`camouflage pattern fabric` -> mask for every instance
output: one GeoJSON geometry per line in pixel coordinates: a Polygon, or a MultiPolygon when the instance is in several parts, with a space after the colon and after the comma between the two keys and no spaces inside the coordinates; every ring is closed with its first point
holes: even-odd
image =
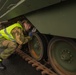
{"type": "Polygon", "coordinates": [[[23,34],[23,30],[21,28],[17,27],[15,27],[11,32],[11,33],[13,36],[15,40],[15,42],[9,40],[3,39],[5,38],[0,38],[0,47],[4,47],[5,48],[1,53],[0,51],[0,56],[3,60],[4,59],[8,58],[11,54],[15,52],[15,48],[16,49],[18,44],[21,45],[27,43],[30,39],[31,41],[31,37],[23,34]],[[26,37],[25,38],[25,36],[26,36],[26,37]]]}
{"type": "MultiPolygon", "coordinates": [[[[12,33],[13,37],[14,37],[16,42],[19,44],[24,44],[28,42],[30,39],[31,41],[31,37],[27,35],[25,35],[23,34],[23,30],[21,28],[17,27],[13,29],[11,33],[12,33]]],[[[26,33],[26,32],[25,31],[25,33],[26,33]]]]}
{"type": "Polygon", "coordinates": [[[4,49],[5,50],[1,51],[0,56],[2,59],[6,59],[7,58],[13,53],[14,53],[17,46],[17,43],[15,42],[9,41],[11,40],[7,40],[4,38],[0,38],[0,47],[4,47],[4,49]]]}

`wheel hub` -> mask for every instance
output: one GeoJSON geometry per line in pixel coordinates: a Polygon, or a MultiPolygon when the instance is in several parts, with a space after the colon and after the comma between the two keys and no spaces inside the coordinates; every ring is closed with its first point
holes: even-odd
{"type": "Polygon", "coordinates": [[[70,51],[66,50],[63,50],[61,54],[61,58],[63,61],[67,61],[68,62],[69,61],[70,62],[72,58],[73,55],[72,55],[70,51]]]}

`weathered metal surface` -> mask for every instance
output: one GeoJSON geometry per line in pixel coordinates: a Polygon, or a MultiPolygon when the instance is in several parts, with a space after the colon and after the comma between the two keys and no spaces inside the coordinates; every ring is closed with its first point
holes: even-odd
{"type": "Polygon", "coordinates": [[[71,0],[69,1],[70,0],[66,1],[62,3],[61,3],[48,7],[44,9],[42,9],[32,13],[29,13],[28,15],[24,15],[28,18],[29,22],[30,20],[31,22],[41,33],[50,34],[54,35],[67,37],[76,38],[76,0],[71,0]]]}
{"type": "Polygon", "coordinates": [[[28,62],[28,64],[32,64],[33,65],[31,66],[36,68],[36,70],[40,70],[42,75],[58,75],[55,73],[54,72],[43,65],[35,60],[35,59],[32,58],[28,55],[22,51],[18,49],[16,51],[24,60],[28,62]]]}
{"type": "Polygon", "coordinates": [[[47,46],[46,42],[44,38],[41,34],[35,33],[33,33],[33,35],[32,40],[28,43],[29,51],[31,55],[35,60],[40,61],[45,57],[46,57],[47,53],[46,54],[47,50],[47,49],[46,45],[47,46]]]}
{"type": "Polygon", "coordinates": [[[40,0],[31,0],[33,1],[27,0],[19,0],[15,1],[15,0],[12,1],[6,0],[5,3],[3,1],[5,0],[1,0],[0,3],[1,3],[0,7],[1,5],[0,10],[0,20],[5,20],[14,18],[20,15],[21,15],[25,14],[25,18],[26,16],[28,20],[31,21],[32,24],[42,33],[55,35],[60,36],[68,37],[72,38],[76,38],[75,31],[76,33],[75,25],[76,27],[76,1],[74,0],[65,0],[67,1],[61,0],[44,0],[46,1],[40,0]],[[52,4],[56,4],[54,3],[58,3],[60,4],[58,4],[51,6],[52,4]],[[34,12],[30,12],[32,11],[35,11],[36,10],[38,11],[34,12]],[[65,1],[61,3],[58,2],[60,2],[63,1],[65,1]],[[8,12],[6,11],[11,10],[8,12]],[[41,9],[41,10],[39,10],[37,9],[41,9]],[[43,7],[47,7],[47,8],[46,8],[43,7]],[[40,8],[44,8],[44,9],[43,9],[40,8]],[[12,3],[13,1],[13,5],[12,3]],[[9,4],[10,2],[10,6],[9,4]],[[50,6],[48,7],[46,6],[50,6]],[[10,9],[7,9],[8,8],[10,9]],[[30,14],[27,14],[28,13],[30,14]]]}
{"type": "Polygon", "coordinates": [[[67,39],[55,37],[55,38],[52,39],[49,44],[48,51],[48,55],[49,61],[52,66],[54,70],[57,70],[55,71],[59,73],[59,75],[76,75],[76,59],[75,61],[76,55],[76,47],[75,49],[76,43],[75,42],[69,39],[67,39]]]}
{"type": "Polygon", "coordinates": [[[13,18],[27,13],[41,8],[54,4],[61,2],[63,0],[0,0],[0,20],[4,20],[13,18]]]}

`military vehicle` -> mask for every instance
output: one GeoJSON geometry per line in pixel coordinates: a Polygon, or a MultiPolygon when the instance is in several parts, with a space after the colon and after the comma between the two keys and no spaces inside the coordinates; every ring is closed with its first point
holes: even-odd
{"type": "Polygon", "coordinates": [[[33,58],[39,62],[44,59],[49,62],[49,63],[52,67],[52,68],[57,74],[62,75],[76,75],[76,59],[75,61],[76,55],[76,32],[75,34],[76,28],[76,1],[74,0],[0,0],[0,21],[3,22],[7,22],[8,20],[8,24],[15,22],[19,21],[17,20],[23,21],[21,20],[26,19],[38,30],[34,33],[33,34],[33,39],[28,43],[29,51],[29,52],[33,58]]]}

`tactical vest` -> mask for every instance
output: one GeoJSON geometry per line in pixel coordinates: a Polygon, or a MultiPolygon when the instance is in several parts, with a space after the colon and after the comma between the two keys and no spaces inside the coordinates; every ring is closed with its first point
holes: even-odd
{"type": "Polygon", "coordinates": [[[8,40],[15,41],[15,40],[11,33],[12,29],[14,29],[16,27],[20,27],[22,30],[22,26],[18,23],[14,23],[16,24],[13,24],[9,26],[8,27],[1,30],[0,31],[0,38],[4,38],[3,37],[8,40]]]}

